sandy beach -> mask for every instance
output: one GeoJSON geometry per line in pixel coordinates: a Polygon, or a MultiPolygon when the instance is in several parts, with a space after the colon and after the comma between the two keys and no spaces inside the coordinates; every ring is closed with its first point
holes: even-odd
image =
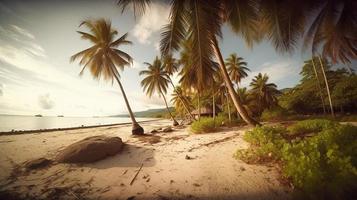
{"type": "MultiPolygon", "coordinates": [[[[244,133],[250,127],[244,127],[225,129],[215,133],[195,135],[190,133],[189,127],[174,128],[174,132],[152,134],[145,137],[134,137],[130,135],[131,125],[117,125],[111,126],[71,130],[0,136],[0,181],[2,191],[19,194],[25,199],[164,199],[288,199],[290,189],[278,182],[279,177],[276,166],[267,166],[249,165],[232,157],[237,148],[247,148],[248,144],[242,138],[244,133]],[[27,161],[42,157],[53,159],[61,149],[84,138],[95,135],[118,136],[124,141],[125,145],[121,153],[103,160],[90,164],[55,164],[43,169],[35,170],[25,173],[14,173],[14,169],[27,161]],[[142,164],[142,168],[131,186],[130,183],[142,164]]],[[[162,120],[141,123],[147,132],[155,128],[166,127],[172,123],[168,120],[162,120]]]]}

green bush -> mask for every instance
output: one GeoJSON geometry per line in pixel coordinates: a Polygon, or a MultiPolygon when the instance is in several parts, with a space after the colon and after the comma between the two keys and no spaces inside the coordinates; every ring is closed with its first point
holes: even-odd
{"type": "Polygon", "coordinates": [[[262,114],[261,117],[262,120],[267,121],[278,120],[282,120],[287,118],[289,114],[286,110],[279,106],[276,106],[276,107],[269,109],[265,109],[262,114]]]}
{"type": "Polygon", "coordinates": [[[357,165],[356,161],[357,153],[357,127],[335,124],[335,127],[329,127],[323,130],[316,136],[297,142],[290,144],[285,144],[282,150],[283,172],[285,176],[291,179],[292,183],[302,191],[304,196],[310,199],[352,199],[351,194],[357,190],[357,165]]]}
{"type": "Polygon", "coordinates": [[[327,129],[335,127],[335,126],[339,123],[324,119],[309,119],[311,120],[306,120],[300,121],[293,125],[289,127],[288,128],[288,134],[293,135],[299,135],[311,133],[316,133],[321,131],[327,129]]]}
{"type": "Polygon", "coordinates": [[[327,120],[306,120],[298,123],[287,129],[297,134],[311,132],[317,133],[310,137],[298,140],[290,141],[284,139],[284,134],[287,130],[281,127],[258,127],[246,133],[244,139],[251,144],[251,148],[244,150],[238,150],[234,156],[248,162],[257,162],[277,160],[282,164],[283,175],[290,180],[298,190],[302,196],[300,199],[354,199],[356,194],[357,186],[357,127],[350,125],[343,125],[327,120]]]}
{"type": "Polygon", "coordinates": [[[191,128],[192,132],[197,134],[202,133],[207,133],[216,131],[218,126],[220,126],[222,122],[221,120],[223,119],[216,118],[215,120],[212,118],[205,117],[201,117],[200,120],[195,121],[191,124],[191,128]]]}

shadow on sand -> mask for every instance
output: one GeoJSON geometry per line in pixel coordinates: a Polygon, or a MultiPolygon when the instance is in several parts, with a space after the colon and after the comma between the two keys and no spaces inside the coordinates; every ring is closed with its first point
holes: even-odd
{"type": "Polygon", "coordinates": [[[154,156],[154,149],[141,146],[138,146],[130,144],[125,144],[121,152],[114,156],[110,157],[92,164],[85,164],[82,166],[93,168],[102,169],[106,169],[118,167],[140,167],[143,162],[143,167],[150,167],[154,166],[156,162],[154,156]]]}

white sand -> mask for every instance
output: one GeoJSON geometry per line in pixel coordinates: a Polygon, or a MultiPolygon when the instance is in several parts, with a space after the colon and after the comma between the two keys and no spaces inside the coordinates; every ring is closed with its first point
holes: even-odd
{"type": "MultiPolygon", "coordinates": [[[[173,198],[192,199],[289,199],[289,189],[281,185],[278,181],[279,176],[274,166],[270,167],[254,165],[249,165],[232,157],[237,148],[247,148],[248,144],[241,138],[247,128],[237,128],[225,129],[216,133],[194,135],[189,133],[189,128],[178,129],[170,133],[160,133],[153,137],[145,137],[137,138],[130,135],[131,125],[116,126],[40,133],[6,136],[0,136],[0,180],[1,190],[15,191],[24,195],[29,195],[44,199],[52,199],[56,197],[63,199],[127,199],[133,196],[137,199],[169,199],[173,198]],[[8,184],[8,178],[14,166],[39,157],[53,158],[59,150],[74,142],[95,135],[120,136],[127,145],[120,154],[92,164],[75,165],[65,164],[57,164],[45,169],[35,170],[28,174],[19,176],[16,181],[8,184]],[[143,167],[134,183],[130,185],[132,179],[143,162],[143,167]],[[192,159],[185,159],[186,155],[192,159]]],[[[147,132],[156,127],[163,127],[172,123],[167,120],[141,123],[147,132]]]]}

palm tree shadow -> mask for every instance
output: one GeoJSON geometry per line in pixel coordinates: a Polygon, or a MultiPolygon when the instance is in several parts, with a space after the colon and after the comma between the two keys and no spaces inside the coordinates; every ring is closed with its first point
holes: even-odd
{"type": "Polygon", "coordinates": [[[131,144],[125,144],[121,152],[118,153],[118,154],[103,160],[97,162],[92,164],[86,164],[85,166],[87,167],[101,169],[106,169],[120,167],[140,167],[142,163],[144,167],[151,167],[155,165],[156,161],[154,157],[154,150],[153,148],[149,148],[142,146],[138,146],[131,144]]]}

